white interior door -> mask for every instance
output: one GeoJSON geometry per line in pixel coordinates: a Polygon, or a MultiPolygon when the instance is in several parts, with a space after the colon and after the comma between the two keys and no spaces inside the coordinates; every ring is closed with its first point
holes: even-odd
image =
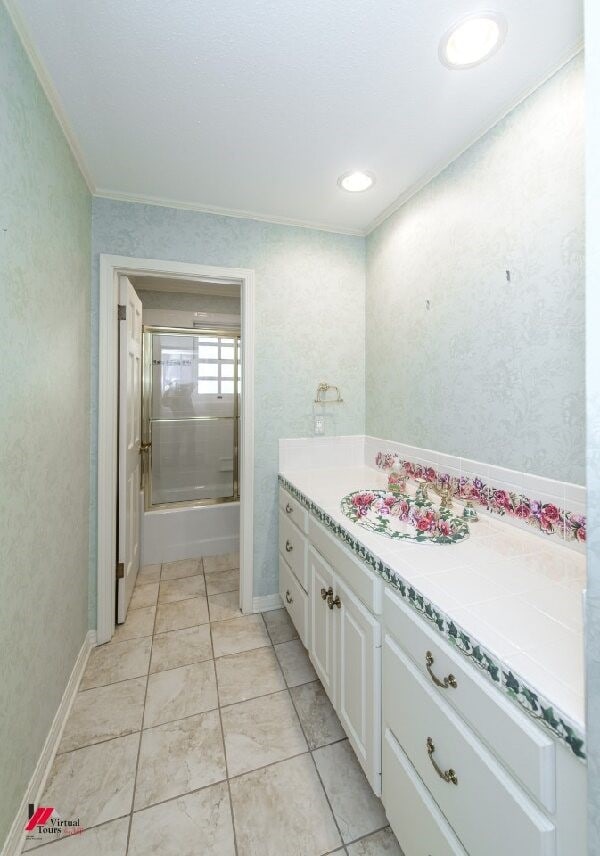
{"type": "Polygon", "coordinates": [[[125,308],[124,319],[121,311],[119,325],[119,512],[118,560],[120,569],[117,580],[117,622],[122,623],[125,618],[139,567],[140,549],[141,423],[142,304],[131,283],[125,276],[119,278],[119,304],[125,308]]]}

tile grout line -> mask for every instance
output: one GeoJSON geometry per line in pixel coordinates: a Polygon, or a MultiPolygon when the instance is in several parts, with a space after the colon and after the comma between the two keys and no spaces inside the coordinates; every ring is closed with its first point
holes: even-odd
{"type": "MultiPolygon", "coordinates": [[[[137,786],[137,781],[142,742],[147,698],[154,639],[154,632],[158,612],[158,608],[155,609],[152,639],[148,664],[148,670],[146,676],[146,683],[143,706],[141,728],[135,767],[133,788],[126,843],[125,856],[129,853],[132,826],[137,786]]],[[[161,576],[162,574],[162,562],[161,564],[161,576]]]]}
{"type": "MultiPolygon", "coordinates": [[[[290,688],[286,686],[281,689],[255,696],[249,699],[244,699],[213,707],[183,716],[154,723],[150,725],[145,725],[145,703],[142,719],[142,727],[139,729],[134,729],[130,731],[90,743],[83,743],[71,749],[66,750],[56,754],[61,756],[71,754],[85,748],[102,745],[136,734],[156,728],[182,721],[198,716],[218,710],[219,706],[223,709],[227,709],[248,703],[247,702],[266,698],[290,691],[290,688]]],[[[197,662],[199,663],[211,663],[215,664],[214,669],[216,679],[216,660],[211,659],[197,662]]],[[[323,745],[334,745],[348,738],[342,737],[323,745]]],[[[163,674],[162,670],[161,672],[149,674],[148,678],[157,675],[163,674]]],[[[316,683],[318,680],[306,683],[316,683]]],[[[197,663],[187,664],[190,665],[196,665],[197,663]]],[[[297,685],[300,686],[306,686],[307,684],[297,685]]],[[[187,668],[185,666],[176,668],[187,668]]],[[[164,671],[175,671],[173,669],[164,671]]],[[[236,775],[231,778],[237,778],[236,775]]]]}
{"type": "MultiPolygon", "coordinates": [[[[274,653],[290,698],[291,702],[307,746],[308,753],[313,763],[317,777],[321,786],[324,796],[329,807],[334,824],[339,836],[342,847],[345,853],[347,852],[341,831],[323,782],[318,770],[309,741],[308,741],[305,730],[295,704],[294,699],[289,686],[273,644],[274,653]]],[[[262,613],[261,615],[269,636],[267,624],[262,613]]]]}
{"type": "MultiPolygon", "coordinates": [[[[235,854],[237,856],[238,852],[237,837],[234,812],[229,773],[227,755],[227,751],[222,716],[221,704],[219,692],[219,683],[218,674],[216,666],[216,660],[214,657],[214,646],[213,649],[213,666],[215,678],[218,711],[225,766],[225,772],[228,795],[234,847],[235,854]]],[[[212,645],[212,629],[211,631],[211,647],[212,645]]]]}
{"type": "MultiPolygon", "coordinates": [[[[284,680],[286,683],[292,704],[300,725],[300,727],[307,743],[308,749],[308,754],[310,754],[314,764],[316,772],[320,782],[327,801],[333,815],[334,821],[340,835],[340,839],[342,844],[342,848],[345,853],[349,853],[347,847],[367,838],[372,835],[389,828],[389,822],[375,830],[373,830],[349,842],[345,843],[342,834],[330,801],[324,784],[319,772],[314,756],[314,752],[315,752],[326,747],[332,746],[349,740],[347,734],[343,737],[312,749],[309,742],[300,716],[297,709],[293,694],[291,690],[296,687],[288,687],[284,674],[284,680]]],[[[317,675],[315,680],[294,686],[305,686],[309,683],[321,683],[317,675]]],[[[291,642],[295,640],[287,640],[291,642]]],[[[263,622],[264,620],[264,613],[263,615],[263,622]]],[[[299,638],[297,635],[295,638],[299,638]]],[[[335,850],[330,852],[336,852],[335,850]]],[[[387,821],[387,814],[386,819],[387,821]]]]}
{"type": "MultiPolygon", "coordinates": [[[[94,687],[90,687],[82,692],[134,680],[146,679],[138,746],[135,768],[133,775],[134,784],[130,809],[128,813],[117,818],[113,818],[89,828],[96,828],[118,820],[128,819],[126,853],[129,852],[133,819],[135,812],[135,801],[141,753],[141,746],[144,732],[163,725],[184,720],[218,710],[219,720],[225,767],[225,780],[227,784],[236,856],[238,852],[237,837],[230,782],[255,772],[309,754],[311,755],[317,776],[340,837],[341,844],[336,846],[335,850],[330,852],[337,852],[339,848],[344,853],[348,853],[348,846],[390,827],[389,823],[381,827],[355,839],[347,844],[343,840],[340,828],[322,779],[319,773],[313,753],[318,749],[345,741],[348,737],[343,737],[318,747],[311,749],[302,721],[295,703],[292,691],[296,686],[305,686],[310,683],[319,683],[318,675],[309,681],[305,681],[292,687],[288,683],[281,662],[277,656],[276,647],[268,627],[264,613],[260,613],[262,622],[265,627],[269,643],[247,651],[225,654],[220,657],[215,657],[212,625],[228,621],[236,620],[239,616],[229,619],[222,619],[214,622],[208,621],[210,646],[212,656],[204,660],[194,660],[190,663],[183,664],[153,673],[150,670],[152,658],[154,639],[162,634],[156,634],[157,609],[154,616],[153,634],[149,637],[138,637],[133,640],[121,640],[125,641],[134,641],[147,638],[151,639],[148,667],[145,674],[94,687]],[[291,702],[301,732],[303,736],[307,747],[306,751],[251,769],[234,776],[230,776],[227,755],[225,736],[222,713],[224,709],[244,704],[257,698],[265,698],[282,693],[286,692],[291,702]],[[211,662],[215,682],[217,707],[151,725],[146,725],[146,712],[150,675],[182,668],[205,662],[211,662]],[[274,652],[279,671],[283,677],[284,688],[248,699],[242,699],[222,706],[219,691],[219,684],[216,664],[218,659],[225,659],[265,648],[271,648],[274,652]]],[[[140,808],[139,812],[156,805],[160,805],[203,790],[212,787],[218,783],[215,782],[165,799],[140,808]]],[[[73,752],[90,746],[99,745],[136,734],[136,730],[90,744],[84,744],[68,751],[73,752]]],[[[192,628],[177,628],[177,630],[184,630],[192,628]]],[[[192,625],[197,628],[206,625],[192,625]]],[[[295,641],[296,638],[287,641],[295,641]]],[[[217,594],[226,594],[222,592],[217,594]]]]}

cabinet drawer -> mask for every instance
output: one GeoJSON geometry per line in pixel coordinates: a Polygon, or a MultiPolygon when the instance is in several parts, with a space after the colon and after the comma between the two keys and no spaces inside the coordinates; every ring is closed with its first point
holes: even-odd
{"type": "Polygon", "coordinates": [[[279,563],[279,589],[282,600],[298,633],[301,640],[305,647],[309,646],[308,631],[309,627],[308,614],[309,603],[307,594],[302,589],[284,558],[280,554],[279,563]]]}
{"type": "Polygon", "coordinates": [[[279,504],[282,512],[298,526],[305,534],[308,530],[308,511],[294,498],[284,489],[280,487],[279,492],[279,504]]]}
{"type": "Polygon", "coordinates": [[[506,856],[510,854],[526,854],[530,856],[555,856],[555,828],[439,694],[425,679],[390,637],[386,635],[383,654],[383,727],[391,730],[467,851],[474,856],[506,856]],[[444,770],[449,777],[449,770],[455,771],[457,784],[442,778],[444,770]]]}
{"type": "Polygon", "coordinates": [[[381,614],[382,603],[383,581],[363,563],[357,559],[332,535],[319,523],[313,518],[309,516],[309,538],[311,542],[326,560],[331,564],[338,575],[373,614],[381,614]]]}
{"type": "Polygon", "coordinates": [[[284,558],[305,591],[308,591],[307,548],[307,539],[294,524],[283,512],[280,512],[279,519],[279,551],[284,558]]]}
{"type": "Polygon", "coordinates": [[[391,826],[397,837],[404,856],[467,856],[459,841],[417,774],[391,731],[387,729],[383,740],[382,775],[383,783],[382,800],[391,826]]]}
{"type": "Polygon", "coordinates": [[[402,649],[409,654],[433,690],[451,704],[512,771],[540,803],[551,813],[555,807],[555,743],[537,727],[481,675],[443,640],[391,591],[385,590],[383,612],[386,631],[399,642],[402,649]],[[427,669],[428,660],[431,673],[439,680],[453,674],[457,686],[437,687],[427,669]]]}

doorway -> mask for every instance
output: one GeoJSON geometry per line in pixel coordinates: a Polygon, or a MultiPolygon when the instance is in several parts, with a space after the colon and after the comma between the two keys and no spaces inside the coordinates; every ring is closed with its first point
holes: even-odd
{"type": "MultiPolygon", "coordinates": [[[[228,506],[232,512],[239,507],[240,607],[245,614],[253,611],[252,513],[253,509],[253,357],[254,279],[252,271],[110,256],[100,256],[100,378],[98,428],[98,599],[97,606],[98,642],[109,641],[114,631],[117,588],[117,556],[122,532],[117,523],[117,507],[119,446],[117,424],[119,383],[118,332],[119,283],[125,277],[134,282],[154,280],[153,291],[160,291],[159,280],[171,280],[171,286],[190,293],[236,287],[240,296],[240,313],[237,326],[208,325],[205,312],[197,312],[192,324],[181,327],[159,323],[144,323],[144,407],[140,443],[143,485],[141,562],[150,542],[145,538],[149,525],[166,520],[176,511],[201,510],[228,506]],[[193,449],[205,449],[204,465],[193,449]]],[[[213,518],[206,523],[212,534],[219,532],[213,518]]],[[[166,561],[190,556],[163,556],[166,561]]],[[[208,555],[215,555],[217,548],[211,544],[208,555]]],[[[164,534],[155,539],[164,546],[164,534]]],[[[196,530],[195,524],[183,528],[196,530]]]]}

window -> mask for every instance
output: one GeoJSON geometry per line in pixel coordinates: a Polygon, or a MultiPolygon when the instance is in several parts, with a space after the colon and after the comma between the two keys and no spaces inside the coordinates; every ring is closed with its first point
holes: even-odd
{"type": "MultiPolygon", "coordinates": [[[[197,337],[198,393],[202,395],[232,395],[234,391],[234,366],[235,342],[234,338],[218,337],[197,337]]],[[[238,393],[240,389],[241,366],[238,358],[238,393]]]]}

